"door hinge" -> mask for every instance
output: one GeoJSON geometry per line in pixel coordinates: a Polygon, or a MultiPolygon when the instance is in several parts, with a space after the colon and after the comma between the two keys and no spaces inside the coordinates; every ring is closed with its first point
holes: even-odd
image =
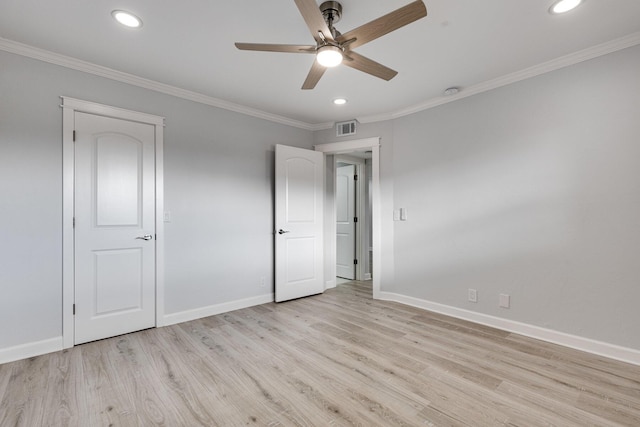
{"type": "Polygon", "coordinates": [[[358,180],[358,176],[356,173],[354,176],[354,180],[357,181],[358,180]]]}
{"type": "Polygon", "coordinates": [[[73,142],[77,141],[76,140],[76,132],[77,131],[73,130],[73,142]]]}
{"type": "Polygon", "coordinates": [[[76,222],[75,217],[73,217],[72,222],[72,227],[75,228],[76,222]]]}
{"type": "Polygon", "coordinates": [[[73,315],[77,314],[76,313],[76,306],[77,305],[73,304],[73,315]]]}
{"type": "Polygon", "coordinates": [[[358,221],[358,217],[354,217],[354,222],[357,223],[358,221]]]}
{"type": "Polygon", "coordinates": [[[358,260],[356,259],[354,259],[354,265],[357,265],[358,264],[358,260]]]}

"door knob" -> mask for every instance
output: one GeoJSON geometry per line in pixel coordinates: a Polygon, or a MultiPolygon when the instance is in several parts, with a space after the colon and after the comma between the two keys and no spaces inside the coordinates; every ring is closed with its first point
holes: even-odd
{"type": "Polygon", "coordinates": [[[288,233],[291,231],[280,229],[278,231],[279,234],[283,234],[288,233]]]}
{"type": "Polygon", "coordinates": [[[135,239],[147,240],[151,240],[152,239],[152,235],[148,234],[147,235],[141,236],[136,237],[135,239]]]}

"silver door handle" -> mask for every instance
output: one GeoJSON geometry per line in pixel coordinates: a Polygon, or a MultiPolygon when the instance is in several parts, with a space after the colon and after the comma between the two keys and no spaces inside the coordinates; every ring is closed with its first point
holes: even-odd
{"type": "Polygon", "coordinates": [[[278,230],[278,234],[283,234],[288,233],[291,231],[280,229],[278,230]]]}
{"type": "Polygon", "coordinates": [[[147,240],[151,240],[152,239],[152,235],[148,234],[147,235],[141,236],[136,237],[135,239],[147,240]]]}

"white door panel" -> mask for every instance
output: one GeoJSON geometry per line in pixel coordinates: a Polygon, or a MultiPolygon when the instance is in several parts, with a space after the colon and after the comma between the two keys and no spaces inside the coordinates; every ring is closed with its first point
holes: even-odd
{"type": "Polygon", "coordinates": [[[356,278],[355,274],[356,244],[355,221],[355,181],[354,177],[356,170],[354,165],[345,165],[336,168],[336,249],[336,276],[343,278],[352,280],[356,278]]]}
{"type": "Polygon", "coordinates": [[[116,313],[131,310],[141,309],[143,305],[141,296],[143,291],[142,270],[142,248],[133,248],[129,249],[105,250],[93,250],[95,278],[95,298],[96,304],[94,316],[110,315],[116,313]]]}
{"type": "Polygon", "coordinates": [[[323,268],[323,153],[280,145],[276,145],[275,183],[276,202],[275,222],[276,226],[275,241],[276,252],[275,285],[276,302],[284,301],[320,293],[324,291],[323,268]]]}
{"type": "Polygon", "coordinates": [[[95,163],[96,199],[96,225],[108,227],[117,226],[139,226],[141,219],[140,193],[141,182],[142,142],[119,135],[106,134],[95,138],[95,163]]]}
{"type": "Polygon", "coordinates": [[[75,344],[87,342],[155,326],[155,215],[154,126],[135,122],[76,112],[75,117],[76,140],[75,145],[76,175],[75,192],[75,344]]]}
{"type": "Polygon", "coordinates": [[[315,267],[315,262],[316,254],[315,250],[316,244],[316,238],[304,237],[299,238],[287,236],[284,239],[286,243],[287,265],[288,265],[287,274],[287,280],[290,284],[314,279],[317,274],[315,267]]]}

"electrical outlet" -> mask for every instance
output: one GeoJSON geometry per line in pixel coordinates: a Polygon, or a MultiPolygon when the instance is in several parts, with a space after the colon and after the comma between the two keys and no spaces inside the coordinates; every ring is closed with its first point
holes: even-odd
{"type": "Polygon", "coordinates": [[[506,294],[500,294],[499,297],[499,306],[502,308],[510,308],[510,295],[506,294]]]}
{"type": "Polygon", "coordinates": [[[475,289],[470,289],[472,288],[468,289],[468,301],[472,302],[477,303],[477,290],[475,289]]]}
{"type": "Polygon", "coordinates": [[[264,276],[260,278],[260,287],[265,287],[266,285],[266,279],[264,276]]]}

